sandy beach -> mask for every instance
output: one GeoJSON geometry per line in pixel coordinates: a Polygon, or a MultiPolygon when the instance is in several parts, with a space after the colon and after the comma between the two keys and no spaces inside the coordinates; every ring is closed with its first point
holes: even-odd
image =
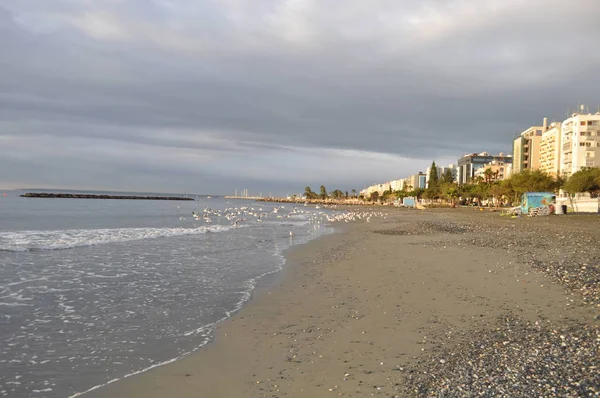
{"type": "Polygon", "coordinates": [[[492,396],[600,396],[600,250],[597,246],[600,217],[574,215],[512,219],[472,209],[434,210],[426,211],[387,209],[387,217],[340,225],[341,231],[295,248],[287,253],[288,265],[277,283],[261,288],[241,311],[219,326],[214,342],[184,359],[114,383],[84,395],[88,397],[334,397],[477,396],[484,390],[492,396]]]}

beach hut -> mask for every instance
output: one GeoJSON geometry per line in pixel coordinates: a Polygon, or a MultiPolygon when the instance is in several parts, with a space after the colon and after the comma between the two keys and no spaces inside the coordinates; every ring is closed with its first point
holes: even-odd
{"type": "Polygon", "coordinates": [[[554,193],[550,192],[528,192],[523,194],[521,204],[521,214],[529,214],[531,208],[532,209],[553,205],[554,206],[556,202],[556,197],[554,193]]]}
{"type": "Polygon", "coordinates": [[[403,206],[408,207],[415,207],[415,197],[404,197],[403,200],[403,206]]]}

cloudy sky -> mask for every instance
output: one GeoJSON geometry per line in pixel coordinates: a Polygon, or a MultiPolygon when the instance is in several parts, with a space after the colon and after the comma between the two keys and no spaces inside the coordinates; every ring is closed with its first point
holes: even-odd
{"type": "Polygon", "coordinates": [[[547,118],[559,121],[580,102],[596,113],[600,99],[600,0],[97,0],[1,0],[0,5],[0,188],[37,187],[207,193],[231,193],[235,188],[282,194],[301,191],[308,185],[348,190],[408,175],[426,168],[434,159],[441,164],[453,162],[464,153],[509,151],[513,134],[547,118]]]}

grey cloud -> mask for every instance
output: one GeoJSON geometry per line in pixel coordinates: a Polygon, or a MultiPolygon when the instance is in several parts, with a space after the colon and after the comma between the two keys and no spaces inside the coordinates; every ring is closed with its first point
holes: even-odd
{"type": "MultiPolygon", "coordinates": [[[[454,159],[469,151],[509,152],[512,135],[546,117],[558,120],[580,101],[595,109],[600,101],[598,95],[600,54],[595,49],[600,27],[594,20],[600,12],[600,3],[592,0],[512,2],[424,1],[408,5],[391,0],[349,1],[342,8],[329,1],[281,2],[263,0],[249,4],[240,0],[190,2],[128,1],[119,2],[69,1],[40,2],[25,0],[0,7],[0,134],[33,142],[18,149],[23,153],[37,153],[36,141],[64,152],[64,180],[74,184],[96,174],[99,186],[110,186],[110,174],[79,170],[69,171],[69,159],[78,159],[77,150],[97,154],[98,169],[115,160],[111,153],[122,153],[120,174],[129,172],[147,183],[162,170],[170,175],[191,173],[221,191],[242,177],[266,188],[316,181],[321,177],[349,186],[369,183],[368,178],[398,178],[417,171],[413,165],[437,159],[454,159]],[[339,149],[355,151],[357,158],[320,159],[323,173],[306,166],[321,149],[330,155],[339,149]],[[348,179],[366,165],[361,153],[392,154],[397,170],[386,170],[390,160],[382,155],[371,167],[376,171],[348,179]],[[200,172],[179,156],[192,149],[211,160],[199,161],[200,172]],[[299,170],[281,166],[291,163],[299,170]]],[[[31,169],[13,163],[24,184],[33,179],[31,169]]],[[[157,178],[156,189],[166,185],[157,178]]]]}

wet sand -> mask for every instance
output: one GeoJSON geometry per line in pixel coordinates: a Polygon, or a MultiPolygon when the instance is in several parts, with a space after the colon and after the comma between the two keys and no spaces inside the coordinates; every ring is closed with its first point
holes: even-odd
{"type": "Polygon", "coordinates": [[[343,231],[292,249],[287,255],[289,264],[279,283],[257,292],[249,304],[231,319],[220,325],[213,343],[185,359],[114,383],[85,395],[91,397],[293,397],[433,396],[431,390],[414,388],[418,383],[425,384],[423,372],[435,363],[439,369],[462,344],[474,341],[499,327],[499,320],[510,315],[522,323],[541,324],[553,327],[588,324],[597,327],[600,302],[584,302],[582,296],[550,272],[534,266],[523,253],[542,259],[547,248],[534,243],[543,238],[543,230],[555,231],[549,223],[554,222],[560,231],[579,228],[579,235],[600,230],[597,216],[575,220],[575,216],[557,216],[540,221],[531,219],[513,220],[501,217],[496,213],[482,213],[467,209],[422,212],[390,209],[387,217],[343,225],[343,231]],[[522,235],[536,241],[527,245],[511,244],[511,239],[522,235]]]}

